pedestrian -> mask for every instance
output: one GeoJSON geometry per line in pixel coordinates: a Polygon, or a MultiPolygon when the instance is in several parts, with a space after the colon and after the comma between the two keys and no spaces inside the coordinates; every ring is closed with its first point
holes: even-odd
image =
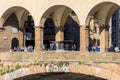
{"type": "Polygon", "coordinates": [[[115,46],[117,47],[114,48],[115,52],[119,52],[119,50],[120,52],[119,47],[115,46]]]}
{"type": "Polygon", "coordinates": [[[99,52],[99,48],[96,44],[96,48],[95,51],[98,52],[99,52]]]}

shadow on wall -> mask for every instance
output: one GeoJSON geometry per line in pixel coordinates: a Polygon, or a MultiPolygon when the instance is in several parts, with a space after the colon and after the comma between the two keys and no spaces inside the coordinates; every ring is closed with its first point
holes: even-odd
{"type": "Polygon", "coordinates": [[[46,73],[34,74],[21,77],[20,77],[16,79],[13,80],[107,80],[99,77],[97,77],[90,75],[89,75],[78,73],[72,73],[58,72],[49,72],[51,73],[46,73]]]}

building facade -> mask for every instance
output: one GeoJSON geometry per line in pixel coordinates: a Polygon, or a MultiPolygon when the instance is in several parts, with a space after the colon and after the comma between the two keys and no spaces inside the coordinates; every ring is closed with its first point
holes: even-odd
{"type": "MultiPolygon", "coordinates": [[[[48,18],[50,18],[53,20],[54,26],[54,36],[51,41],[57,41],[55,42],[64,41],[65,39],[64,30],[66,21],[70,15],[74,22],[80,28],[75,28],[78,30],[76,34],[78,35],[77,38],[79,42],[77,46],[79,46],[81,52],[83,52],[88,51],[88,50],[90,43],[90,37],[91,39],[91,40],[95,38],[94,31],[95,31],[94,26],[96,26],[95,23],[97,20],[97,27],[99,31],[99,43],[100,51],[103,52],[108,51],[109,45],[108,34],[109,36],[109,23],[110,19],[114,13],[119,7],[120,3],[120,1],[116,0],[90,0],[79,0],[75,1],[71,0],[68,1],[64,0],[65,1],[57,0],[35,0],[37,1],[29,0],[1,0],[1,3],[0,8],[1,6],[0,13],[0,49],[3,50],[8,50],[11,48],[19,46],[24,46],[33,45],[35,49],[35,51],[41,51],[43,47],[40,47],[43,45],[46,38],[44,36],[45,23],[48,18]]],[[[50,31],[48,32],[53,32],[51,31],[50,31]]],[[[97,36],[96,40],[98,38],[97,36]]],[[[58,46],[58,44],[55,45],[58,46]]]]}

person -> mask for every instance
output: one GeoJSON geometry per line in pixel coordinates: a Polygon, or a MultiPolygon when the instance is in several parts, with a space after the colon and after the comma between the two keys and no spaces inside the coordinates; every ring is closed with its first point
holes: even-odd
{"type": "Polygon", "coordinates": [[[115,52],[114,47],[115,46],[111,45],[108,51],[111,52],[115,52]]]}
{"type": "Polygon", "coordinates": [[[73,51],[76,50],[76,44],[73,44],[72,49],[73,51]]]}
{"type": "Polygon", "coordinates": [[[94,44],[92,47],[92,51],[95,52],[95,48],[96,48],[94,44]]]}
{"type": "Polygon", "coordinates": [[[25,53],[26,52],[28,51],[26,46],[24,49],[25,53]]]}
{"type": "Polygon", "coordinates": [[[22,47],[24,46],[20,47],[20,51],[24,51],[24,47],[22,47]]]}
{"type": "Polygon", "coordinates": [[[99,52],[99,48],[96,44],[96,48],[95,51],[98,52],[99,52]]]}
{"type": "Polygon", "coordinates": [[[13,52],[13,48],[12,50],[11,48],[9,52],[13,52]]]}
{"type": "Polygon", "coordinates": [[[117,47],[114,48],[115,52],[119,52],[119,50],[120,52],[119,47],[115,46],[117,47]]]}
{"type": "Polygon", "coordinates": [[[89,52],[92,52],[93,50],[91,45],[89,45],[89,52]]]}
{"type": "Polygon", "coordinates": [[[67,42],[65,45],[65,50],[69,50],[69,44],[67,42]]]}

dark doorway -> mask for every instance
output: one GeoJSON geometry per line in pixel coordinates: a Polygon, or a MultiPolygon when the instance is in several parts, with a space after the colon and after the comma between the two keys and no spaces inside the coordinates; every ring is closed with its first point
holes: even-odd
{"type": "Polygon", "coordinates": [[[19,45],[19,40],[17,38],[13,38],[11,42],[11,49],[14,49],[16,46],[16,49],[19,45]]]}

